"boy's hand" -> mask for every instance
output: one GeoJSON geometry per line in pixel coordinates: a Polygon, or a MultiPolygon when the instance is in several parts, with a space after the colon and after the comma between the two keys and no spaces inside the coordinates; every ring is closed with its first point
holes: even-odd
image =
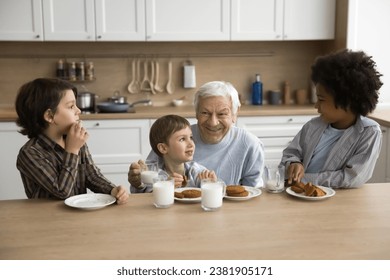
{"type": "Polygon", "coordinates": [[[142,159],[137,162],[135,162],[130,165],[128,175],[128,181],[133,187],[137,187],[141,186],[141,171],[144,166],[145,168],[145,164],[142,159]]]}
{"type": "Polygon", "coordinates": [[[217,177],[214,171],[210,170],[204,170],[198,174],[198,178],[202,180],[203,179],[208,179],[217,180],[217,177]]]}
{"type": "Polygon", "coordinates": [[[126,189],[122,186],[117,186],[111,190],[111,195],[115,197],[117,199],[116,203],[119,204],[123,204],[127,203],[129,196],[129,195],[126,189]]]}
{"type": "Polygon", "coordinates": [[[82,122],[80,121],[71,125],[71,126],[68,132],[65,142],[65,150],[70,153],[76,154],[77,155],[78,154],[80,149],[86,142],[89,137],[89,135],[85,128],[82,126],[82,122]]]}

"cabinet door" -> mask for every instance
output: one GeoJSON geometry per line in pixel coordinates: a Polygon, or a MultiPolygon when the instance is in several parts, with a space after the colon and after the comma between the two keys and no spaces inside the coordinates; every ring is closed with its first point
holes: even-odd
{"type": "Polygon", "coordinates": [[[87,143],[95,163],[106,177],[116,184],[128,185],[127,179],[127,175],[130,163],[146,158],[150,151],[149,138],[148,139],[150,125],[148,120],[145,119],[141,120],[109,120],[83,121],[83,124],[89,132],[90,136],[87,143]]]}
{"type": "Polygon", "coordinates": [[[17,2],[13,0],[1,0],[0,5],[0,40],[19,41],[43,41],[42,13],[41,0],[20,0],[17,2]]]}
{"type": "Polygon", "coordinates": [[[96,10],[96,39],[99,41],[146,41],[145,32],[145,4],[144,0],[95,0],[96,10]]]}
{"type": "Polygon", "coordinates": [[[334,39],[335,33],[336,0],[285,0],[284,33],[284,40],[317,40],[334,39]]]}
{"type": "Polygon", "coordinates": [[[43,6],[44,31],[45,41],[95,41],[94,0],[42,0],[43,6]]]}
{"type": "Polygon", "coordinates": [[[283,40],[283,0],[231,0],[232,8],[231,15],[231,40],[283,40]]]}
{"type": "Polygon", "coordinates": [[[19,129],[14,122],[0,122],[0,153],[1,157],[0,166],[0,200],[13,199],[22,199],[27,198],[24,189],[23,183],[19,172],[16,167],[16,162],[17,156],[21,147],[27,142],[28,138],[25,136],[17,132],[19,129]]]}
{"type": "Polygon", "coordinates": [[[177,0],[146,0],[146,15],[147,41],[213,41],[230,40],[230,0],[177,0]]]}

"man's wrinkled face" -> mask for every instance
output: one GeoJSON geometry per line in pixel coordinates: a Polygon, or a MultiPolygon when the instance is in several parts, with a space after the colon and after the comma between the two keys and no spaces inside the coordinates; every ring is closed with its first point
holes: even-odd
{"type": "Polygon", "coordinates": [[[203,97],[199,99],[198,108],[196,115],[201,138],[205,143],[211,144],[215,144],[220,142],[228,132],[236,120],[236,115],[233,114],[232,109],[232,103],[230,99],[222,96],[214,96],[210,97],[203,97]]]}

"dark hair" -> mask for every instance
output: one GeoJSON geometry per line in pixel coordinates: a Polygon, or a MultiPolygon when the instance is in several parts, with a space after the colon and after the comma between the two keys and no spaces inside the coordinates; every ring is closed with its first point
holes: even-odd
{"type": "Polygon", "coordinates": [[[365,116],[374,110],[378,102],[379,94],[379,90],[383,84],[380,79],[381,75],[376,69],[376,65],[371,56],[367,56],[363,51],[353,51],[345,49],[325,56],[318,57],[315,62],[311,67],[312,71],[311,78],[315,84],[319,83],[327,89],[329,93],[333,96],[336,108],[340,107],[345,110],[349,109],[355,114],[365,116]]]}
{"type": "Polygon", "coordinates": [[[169,137],[174,133],[180,130],[191,126],[187,119],[177,115],[165,115],[165,116],[158,118],[153,124],[150,130],[149,139],[151,147],[156,154],[161,157],[163,156],[158,149],[157,146],[159,143],[163,143],[168,144],[169,137]]]}
{"type": "Polygon", "coordinates": [[[44,114],[49,108],[54,114],[60,101],[64,95],[65,91],[70,89],[77,95],[77,89],[73,85],[66,81],[58,79],[39,78],[22,85],[18,92],[15,103],[15,107],[18,117],[16,121],[16,124],[21,127],[20,133],[29,137],[27,138],[33,138],[38,136],[48,125],[44,118],[44,114]]]}

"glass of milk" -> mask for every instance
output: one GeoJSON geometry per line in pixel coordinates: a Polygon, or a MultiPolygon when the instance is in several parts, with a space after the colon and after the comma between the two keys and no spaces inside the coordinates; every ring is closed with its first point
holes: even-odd
{"type": "Polygon", "coordinates": [[[268,192],[275,193],[279,193],[284,191],[284,167],[280,166],[281,167],[265,167],[264,179],[265,183],[265,187],[268,192]]]}
{"type": "Polygon", "coordinates": [[[160,175],[154,178],[153,179],[153,194],[154,204],[156,208],[167,208],[171,206],[174,202],[174,179],[163,175],[160,175]]]}
{"type": "Polygon", "coordinates": [[[223,181],[219,180],[203,179],[201,182],[201,207],[206,211],[215,211],[222,207],[223,199],[225,192],[225,184],[223,181]]]}
{"type": "Polygon", "coordinates": [[[146,162],[145,160],[145,165],[141,170],[141,182],[147,187],[152,187],[153,185],[153,178],[156,178],[158,175],[158,165],[157,161],[151,161],[147,160],[146,162]]]}

